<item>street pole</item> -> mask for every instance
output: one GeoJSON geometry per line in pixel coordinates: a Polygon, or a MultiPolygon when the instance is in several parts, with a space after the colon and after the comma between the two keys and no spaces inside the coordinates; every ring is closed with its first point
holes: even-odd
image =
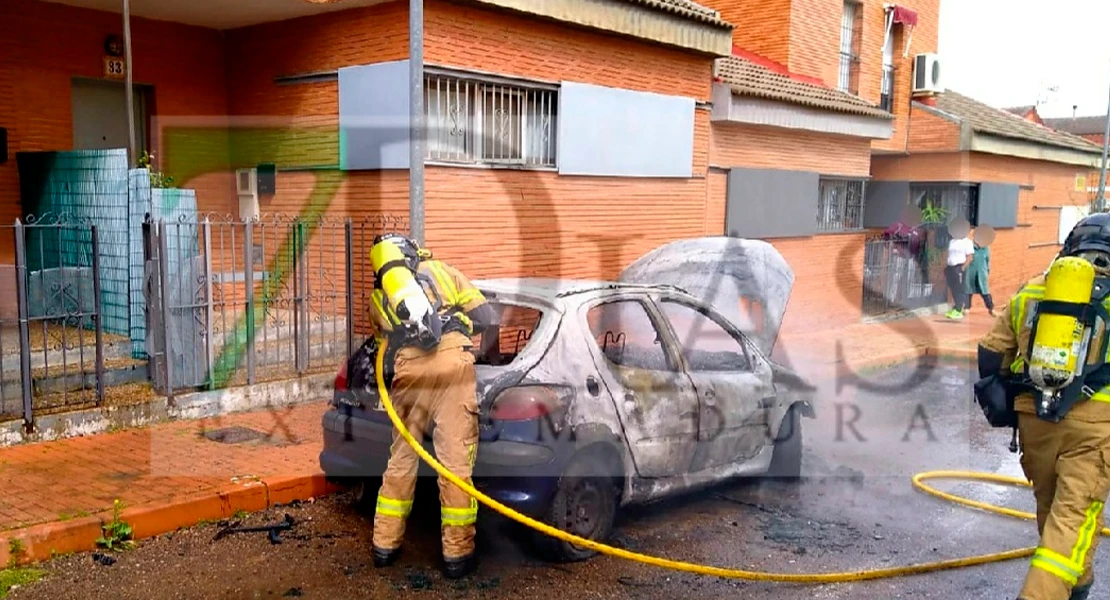
{"type": "Polygon", "coordinates": [[[123,0],[123,37],[125,52],[125,96],[129,138],[128,157],[129,167],[134,168],[137,160],[136,153],[136,141],[133,86],[132,57],[132,51],[130,25],[130,0],[123,0]]]}
{"type": "Polygon", "coordinates": [[[1105,189],[1106,185],[1108,161],[1108,155],[1110,155],[1110,98],[1108,98],[1108,103],[1104,134],[1102,159],[1097,200],[1097,211],[1101,212],[1106,209],[1105,189]]]}
{"type": "Polygon", "coordinates": [[[424,31],[423,0],[409,0],[410,96],[410,140],[409,207],[410,235],[419,245],[424,245],[424,170],[425,141],[424,130],[424,70],[423,35],[424,31]]]}

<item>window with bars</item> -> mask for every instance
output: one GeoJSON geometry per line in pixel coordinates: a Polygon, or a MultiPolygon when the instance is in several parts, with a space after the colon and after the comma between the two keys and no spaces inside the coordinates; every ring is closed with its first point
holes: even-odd
{"type": "Polygon", "coordinates": [[[817,215],[817,229],[821,232],[842,232],[862,229],[862,222],[864,207],[864,192],[865,180],[861,179],[822,177],[819,181],[819,191],[817,215]]]}
{"type": "Polygon", "coordinates": [[[894,105],[893,98],[894,83],[893,70],[893,66],[884,66],[882,73],[881,87],[880,108],[888,112],[893,112],[894,105]]]}
{"type": "Polygon", "coordinates": [[[844,0],[841,28],[839,75],[838,87],[842,90],[854,94],[858,94],[859,86],[859,54],[858,50],[860,41],[862,10],[858,0],[844,0]]]}
{"type": "Polygon", "coordinates": [[[556,167],[556,140],[557,90],[553,87],[532,87],[491,82],[480,79],[429,73],[425,78],[425,104],[427,135],[426,158],[431,161],[477,164],[556,167]]]}
{"type": "Polygon", "coordinates": [[[958,216],[966,219],[973,227],[977,226],[979,188],[977,184],[967,183],[920,183],[911,185],[911,196],[915,201],[917,206],[922,209],[930,205],[934,207],[943,209],[947,223],[958,216]]]}

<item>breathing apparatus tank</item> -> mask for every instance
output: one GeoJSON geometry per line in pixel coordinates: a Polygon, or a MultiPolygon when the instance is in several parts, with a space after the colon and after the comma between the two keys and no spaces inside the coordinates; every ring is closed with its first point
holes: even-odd
{"type": "MultiPolygon", "coordinates": [[[[1087,351],[1091,339],[1092,329],[1075,316],[1050,312],[1038,315],[1030,352],[1028,373],[1033,384],[1042,391],[1045,404],[1050,403],[1058,397],[1060,391],[1084,373],[1087,351]]],[[[1091,300],[1095,281],[1095,270],[1092,264],[1083,258],[1072,256],[1063,256],[1053,262],[1046,275],[1044,300],[1087,305],[1091,300]]]]}
{"type": "Polygon", "coordinates": [[[407,256],[401,246],[409,241],[399,236],[379,236],[370,250],[371,262],[379,284],[395,313],[419,346],[429,349],[438,344],[442,334],[442,322],[420,282],[415,263],[417,256],[414,245],[411,257],[407,256]]]}

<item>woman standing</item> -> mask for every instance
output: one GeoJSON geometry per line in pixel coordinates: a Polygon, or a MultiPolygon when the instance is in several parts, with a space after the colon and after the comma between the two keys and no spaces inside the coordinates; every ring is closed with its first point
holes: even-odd
{"type": "Polygon", "coordinates": [[[967,306],[970,308],[972,297],[976,294],[981,296],[991,316],[995,316],[993,301],[989,289],[990,250],[988,245],[994,240],[994,230],[989,226],[983,226],[976,229],[974,235],[974,244],[975,250],[967,269],[966,278],[967,306]]]}

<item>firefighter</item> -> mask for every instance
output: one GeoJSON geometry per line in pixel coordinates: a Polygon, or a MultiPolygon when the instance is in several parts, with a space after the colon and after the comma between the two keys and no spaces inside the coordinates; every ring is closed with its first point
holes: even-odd
{"type": "MultiPolygon", "coordinates": [[[[433,442],[437,458],[455,475],[469,483],[476,454],[478,438],[478,407],[471,335],[482,332],[492,323],[493,311],[482,294],[460,271],[440,261],[430,259],[430,253],[405,236],[392,234],[377,237],[371,253],[376,273],[376,283],[369,312],[386,347],[385,380],[396,412],[416,439],[423,440],[430,424],[434,424],[433,442]],[[434,321],[415,334],[412,324],[421,318],[412,312],[432,303],[434,321]]],[[[390,566],[398,557],[415,489],[419,457],[398,432],[394,431],[389,462],[384,472],[377,502],[373,535],[373,559],[376,567],[390,566]]],[[[474,571],[475,565],[475,525],[478,507],[476,501],[454,484],[439,477],[444,576],[455,579],[474,571]]]]}
{"type": "Polygon", "coordinates": [[[1105,295],[1110,275],[1110,214],[1100,213],[1085,218],[1074,227],[1052,267],[1028,282],[1003,309],[979,346],[979,376],[1003,375],[1019,442],[1010,449],[1021,451],[1020,461],[1024,474],[1032,484],[1037,506],[1037,523],[1040,539],[1019,594],[1018,600],[1087,600],[1094,579],[1093,562],[1103,525],[1103,507],[1110,492],[1110,357],[1104,337],[1110,299],[1105,295]],[[1080,315],[1079,308],[1098,315],[1097,319],[1080,315]],[[1089,348],[1085,356],[1075,356],[1083,348],[1089,348]]]}

